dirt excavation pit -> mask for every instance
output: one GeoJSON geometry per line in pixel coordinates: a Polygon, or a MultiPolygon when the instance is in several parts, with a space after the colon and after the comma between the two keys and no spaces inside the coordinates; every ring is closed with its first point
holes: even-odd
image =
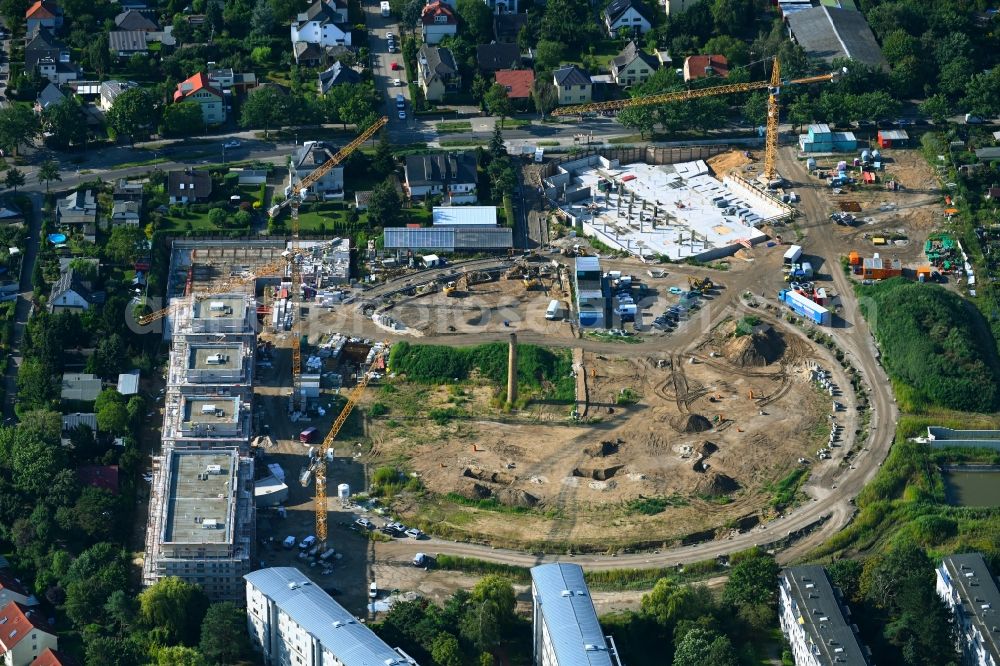
{"type": "MultiPolygon", "coordinates": [[[[799,466],[798,459],[812,456],[826,438],[831,402],[810,383],[808,346],[802,341],[783,349],[766,367],[739,367],[720,355],[708,355],[712,345],[691,355],[651,354],[634,358],[617,358],[585,351],[582,356],[589,400],[587,424],[566,418],[571,405],[530,405],[521,413],[501,414],[489,401],[496,388],[470,391],[472,398],[461,406],[466,416],[439,425],[425,418],[374,421],[373,465],[396,464],[419,477],[428,494],[397,497],[392,508],[406,521],[443,536],[522,548],[598,550],[677,539],[712,526],[718,527],[751,516],[764,521],[772,516],[768,487],[799,466]],[[624,388],[639,397],[635,405],[618,402],[624,388]]],[[[388,405],[389,417],[402,412],[393,400],[409,400],[427,411],[448,406],[446,390],[424,389],[417,400],[404,394],[416,389],[403,381],[392,395],[378,398],[388,405]]],[[[837,399],[850,406],[850,396],[837,399]]]]}
{"type": "Polygon", "coordinates": [[[572,333],[567,323],[560,320],[547,320],[544,316],[551,300],[561,300],[565,306],[569,303],[568,282],[560,282],[556,271],[548,269],[545,274],[537,278],[537,283],[528,288],[521,279],[500,279],[461,287],[448,296],[442,289],[420,294],[420,288],[416,288],[413,295],[403,297],[385,313],[422,335],[437,335],[478,333],[517,330],[529,330],[560,338],[571,339],[572,333]]]}

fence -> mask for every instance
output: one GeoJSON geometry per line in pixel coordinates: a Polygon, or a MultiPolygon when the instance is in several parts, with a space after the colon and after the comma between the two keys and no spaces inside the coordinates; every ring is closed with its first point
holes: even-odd
{"type": "Polygon", "coordinates": [[[727,152],[733,147],[727,143],[720,144],[670,147],[656,146],[607,148],[601,147],[588,149],[559,157],[543,165],[542,177],[547,178],[555,174],[560,165],[592,156],[602,156],[609,160],[617,160],[623,164],[642,162],[659,165],[693,161],[705,159],[727,152]]]}

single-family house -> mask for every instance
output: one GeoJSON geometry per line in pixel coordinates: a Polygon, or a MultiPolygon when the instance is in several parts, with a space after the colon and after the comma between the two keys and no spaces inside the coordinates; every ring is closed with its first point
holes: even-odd
{"type": "Polygon", "coordinates": [[[786,20],[791,38],[800,45],[809,57],[822,60],[829,63],[838,58],[850,58],[859,62],[888,71],[889,66],[863,14],[858,11],[822,5],[788,14],[786,20]]]}
{"type": "Polygon", "coordinates": [[[527,13],[503,13],[494,16],[493,23],[493,34],[495,41],[503,43],[516,43],[521,30],[527,23],[527,13]]]}
{"type": "Polygon", "coordinates": [[[458,92],[461,86],[461,76],[450,49],[432,46],[424,44],[418,52],[417,64],[418,74],[418,83],[423,91],[426,99],[430,101],[441,101],[446,94],[458,92]]]}
{"type": "Polygon", "coordinates": [[[298,14],[296,18],[291,24],[291,43],[304,42],[323,46],[342,45],[351,46],[351,27],[347,24],[348,18],[346,2],[338,3],[317,0],[304,12],[298,14]]]}
{"type": "Polygon", "coordinates": [[[413,155],[406,158],[404,170],[406,191],[410,197],[416,199],[443,194],[445,205],[476,203],[477,163],[474,152],[454,153],[427,155],[413,155]]]}
{"type": "Polygon", "coordinates": [[[168,171],[167,186],[167,191],[170,203],[191,203],[205,200],[212,194],[212,181],[211,176],[208,172],[191,169],[168,171]]]}
{"type": "Polygon", "coordinates": [[[77,67],[72,63],[71,53],[53,34],[49,28],[40,27],[27,43],[24,50],[25,66],[25,71],[28,75],[36,71],[44,78],[58,85],[63,85],[80,77],[77,67]]]}
{"type": "Polygon", "coordinates": [[[226,118],[226,106],[224,96],[221,90],[214,86],[209,80],[206,74],[200,72],[178,84],[173,96],[174,102],[185,101],[194,101],[200,105],[203,119],[206,125],[213,125],[223,123],[226,118]]]}
{"type": "Polygon", "coordinates": [[[349,54],[353,55],[351,49],[342,45],[325,46],[304,42],[294,42],[293,47],[293,55],[297,64],[304,67],[322,67],[342,59],[349,54]]]}
{"type": "Polygon", "coordinates": [[[13,575],[9,569],[4,569],[0,571],[0,607],[6,606],[6,604],[12,601],[22,604],[24,606],[35,606],[39,605],[39,601],[23,583],[13,575]]]}
{"type": "Polygon", "coordinates": [[[122,178],[116,181],[113,191],[113,199],[115,202],[124,201],[132,201],[141,203],[143,199],[143,184],[139,182],[135,182],[122,178]]]}
{"type": "Polygon", "coordinates": [[[515,43],[493,43],[477,46],[477,63],[479,71],[488,78],[500,70],[521,68],[521,55],[520,48],[515,43]]]}
{"type": "Polygon", "coordinates": [[[112,227],[122,226],[131,227],[138,227],[141,222],[141,203],[134,201],[115,201],[113,205],[113,211],[111,217],[111,223],[112,227]]]}
{"type": "Polygon", "coordinates": [[[496,72],[495,77],[495,82],[501,85],[506,89],[508,98],[519,108],[523,108],[531,102],[531,95],[535,80],[534,71],[530,69],[520,70],[503,69],[496,72]]]}
{"type": "Polygon", "coordinates": [[[58,640],[43,614],[15,601],[10,601],[0,611],[0,624],[3,628],[0,632],[0,662],[6,666],[30,666],[46,649],[58,649],[58,640]]]}
{"type": "Polygon", "coordinates": [[[696,4],[703,0],[661,0],[661,3],[667,16],[680,14],[686,11],[696,4]]]}
{"type": "MultiPolygon", "coordinates": [[[[293,153],[289,165],[289,181],[285,192],[290,193],[292,187],[298,183],[317,168],[332,158],[334,153],[324,142],[314,141],[307,141],[293,153]]],[[[319,180],[308,187],[302,194],[302,198],[331,199],[344,199],[344,167],[338,165],[326,172],[319,180]]]]}
{"type": "Polygon", "coordinates": [[[97,213],[97,203],[94,192],[90,190],[79,190],[68,195],[57,202],[57,222],[61,225],[69,226],[75,231],[83,233],[85,237],[92,242],[96,231],[97,213]]]}
{"type": "Polygon", "coordinates": [[[724,77],[728,76],[729,68],[728,60],[725,56],[712,54],[714,55],[700,55],[690,56],[685,59],[683,67],[684,80],[687,81],[713,76],[717,76],[724,77]]]}
{"type": "Polygon", "coordinates": [[[320,95],[325,95],[332,87],[340,85],[358,85],[361,81],[361,77],[359,73],[338,61],[318,75],[318,86],[320,95]]]}
{"type": "Polygon", "coordinates": [[[95,402],[103,387],[101,379],[94,374],[86,373],[63,373],[61,388],[61,399],[70,402],[95,402]]]}
{"type": "Polygon", "coordinates": [[[54,84],[50,82],[42,90],[38,95],[34,108],[37,113],[40,113],[51,106],[58,104],[66,99],[65,94],[54,84]]]}
{"type": "Polygon", "coordinates": [[[30,666],[80,666],[79,662],[72,657],[52,648],[46,648],[35,660],[31,662],[30,666]]]}
{"type": "Polygon", "coordinates": [[[131,31],[136,30],[146,32],[155,32],[161,30],[158,24],[155,20],[155,13],[146,10],[146,11],[131,9],[127,9],[114,17],[115,27],[119,30],[131,31]]]}
{"type": "Polygon", "coordinates": [[[628,45],[610,62],[610,73],[613,81],[618,85],[626,88],[643,83],[657,70],[660,64],[657,58],[641,50],[634,41],[630,41],[628,45]]]}
{"type": "Polygon", "coordinates": [[[653,15],[650,9],[640,0],[612,0],[602,14],[602,18],[606,29],[610,35],[614,35],[624,28],[630,34],[642,34],[652,29],[652,21],[653,15]]]}
{"type": "Polygon", "coordinates": [[[518,10],[518,0],[484,0],[485,4],[492,10],[495,15],[512,14],[517,14],[518,10]]]}
{"type": "Polygon", "coordinates": [[[37,0],[25,11],[26,30],[26,34],[30,37],[34,35],[39,28],[47,28],[54,31],[63,25],[63,11],[57,4],[48,0],[37,0]]]}
{"type": "Polygon", "coordinates": [[[208,79],[211,85],[220,90],[225,94],[231,91],[235,91],[238,93],[244,93],[253,88],[257,85],[256,73],[250,72],[236,73],[232,68],[216,68],[214,62],[208,62],[209,70],[207,73],[208,79]]]}
{"type": "Polygon", "coordinates": [[[99,96],[98,107],[102,111],[106,112],[110,110],[115,100],[121,94],[128,89],[139,86],[136,82],[130,81],[109,80],[101,83],[99,96]]]}
{"type": "Polygon", "coordinates": [[[18,206],[0,197],[0,225],[8,226],[23,225],[24,221],[24,215],[18,206]]]}
{"type": "Polygon", "coordinates": [[[53,285],[48,304],[49,312],[56,313],[66,311],[78,313],[89,309],[100,301],[91,289],[91,285],[81,277],[79,273],[72,268],[67,268],[60,273],[60,277],[53,285]]]}
{"type": "Polygon", "coordinates": [[[451,7],[440,0],[435,0],[424,6],[421,15],[421,31],[423,39],[426,44],[438,44],[446,36],[457,34],[458,26],[457,18],[451,7]]]}
{"type": "Polygon", "coordinates": [[[73,431],[82,426],[89,428],[95,434],[98,430],[96,413],[92,412],[85,413],[81,412],[76,412],[72,413],[67,413],[62,415],[61,431],[65,440],[69,442],[69,434],[73,431]]]}
{"type": "Polygon", "coordinates": [[[115,30],[108,33],[109,49],[114,55],[120,59],[127,59],[136,54],[146,55],[149,51],[147,40],[147,32],[139,30],[115,30]]]}
{"type": "Polygon", "coordinates": [[[592,84],[591,79],[587,72],[575,65],[562,66],[553,72],[553,83],[558,93],[558,103],[561,105],[589,103],[592,98],[592,84]]]}

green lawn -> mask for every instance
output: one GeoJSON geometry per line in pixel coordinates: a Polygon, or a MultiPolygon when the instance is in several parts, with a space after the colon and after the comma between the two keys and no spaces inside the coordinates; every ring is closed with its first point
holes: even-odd
{"type": "Polygon", "coordinates": [[[471,147],[484,146],[488,145],[488,140],[482,139],[459,140],[444,140],[439,142],[439,145],[443,147],[471,147]]]}
{"type": "Polygon", "coordinates": [[[164,216],[160,230],[181,232],[192,231],[223,231],[211,223],[208,218],[208,213],[194,213],[189,211],[184,218],[176,218],[172,216],[164,216]]]}
{"type": "Polygon", "coordinates": [[[472,131],[472,124],[468,121],[455,121],[451,122],[441,122],[436,124],[435,127],[436,131],[440,134],[470,132],[472,131]]]}

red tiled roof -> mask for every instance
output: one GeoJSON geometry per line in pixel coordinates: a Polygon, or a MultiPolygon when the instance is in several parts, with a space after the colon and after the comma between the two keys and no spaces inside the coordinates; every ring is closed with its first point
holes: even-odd
{"type": "Polygon", "coordinates": [[[447,16],[447,21],[443,24],[453,24],[457,22],[454,14],[449,6],[440,0],[435,0],[424,7],[421,17],[422,22],[427,25],[441,24],[435,17],[441,15],[447,16]]]}
{"type": "Polygon", "coordinates": [[[0,612],[0,647],[5,652],[10,650],[35,630],[54,635],[40,613],[16,602],[9,602],[0,612]]]}
{"type": "Polygon", "coordinates": [[[727,59],[721,55],[698,55],[688,57],[685,61],[685,72],[688,77],[693,79],[706,76],[705,70],[707,66],[711,66],[713,70],[713,74],[724,77],[728,75],[729,68],[727,59]]]}
{"type": "Polygon", "coordinates": [[[496,82],[506,87],[508,91],[508,97],[512,99],[521,99],[530,97],[535,78],[533,70],[498,70],[495,77],[496,82]]]}
{"type": "Polygon", "coordinates": [[[52,19],[57,17],[59,13],[58,7],[52,3],[42,0],[38,0],[28,8],[25,15],[26,19],[52,19]]]}
{"type": "Polygon", "coordinates": [[[117,465],[87,465],[78,468],[77,473],[80,481],[83,485],[90,486],[107,490],[115,494],[119,493],[119,469],[117,465]]]}
{"type": "Polygon", "coordinates": [[[31,592],[17,579],[8,571],[4,570],[0,570],[0,590],[8,590],[13,593],[26,597],[31,597],[31,592]]]}
{"type": "Polygon", "coordinates": [[[222,94],[219,90],[210,85],[210,82],[206,74],[199,72],[178,84],[173,98],[175,102],[192,95],[201,90],[207,90],[217,95],[221,98],[222,94]]]}
{"type": "Polygon", "coordinates": [[[78,662],[69,656],[47,647],[29,666],[78,666],[78,662]]]}

